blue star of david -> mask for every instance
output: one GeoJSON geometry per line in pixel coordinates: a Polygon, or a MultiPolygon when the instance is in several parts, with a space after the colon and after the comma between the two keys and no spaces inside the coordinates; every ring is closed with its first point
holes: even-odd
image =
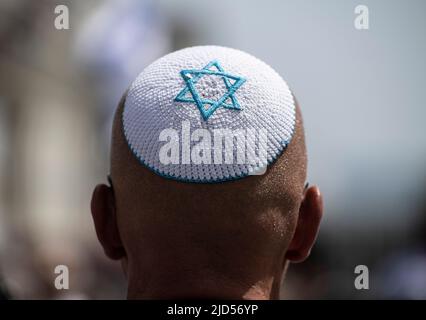
{"type": "Polygon", "coordinates": [[[179,102],[194,103],[196,104],[202,116],[205,121],[221,106],[227,109],[242,110],[234,94],[236,91],[246,80],[242,77],[237,76],[225,73],[218,61],[213,60],[202,69],[187,69],[179,71],[187,86],[176,96],[175,101],[179,102]],[[206,99],[202,99],[195,88],[195,84],[205,75],[212,75],[219,76],[222,78],[227,89],[227,92],[217,101],[206,99]],[[187,97],[188,91],[192,97],[187,97]],[[206,110],[205,105],[210,106],[206,110]],[[226,103],[229,99],[231,103],[226,103]],[[215,68],[217,70],[211,70],[215,68]]]}

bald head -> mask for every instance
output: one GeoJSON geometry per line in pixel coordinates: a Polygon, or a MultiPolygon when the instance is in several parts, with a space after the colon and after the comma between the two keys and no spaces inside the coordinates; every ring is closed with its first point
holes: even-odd
{"type": "Polygon", "coordinates": [[[296,105],[296,120],[291,141],[282,153],[267,169],[264,175],[255,175],[232,181],[212,183],[191,183],[165,178],[144,165],[130,147],[123,125],[123,114],[127,97],[127,92],[120,102],[114,118],[111,146],[111,178],[112,186],[100,185],[93,191],[92,212],[98,237],[106,253],[111,259],[121,259],[128,281],[128,298],[172,298],[277,299],[288,261],[300,262],[308,256],[315,239],[322,213],[320,193],[316,187],[305,189],[307,159],[301,113],[296,105]]]}

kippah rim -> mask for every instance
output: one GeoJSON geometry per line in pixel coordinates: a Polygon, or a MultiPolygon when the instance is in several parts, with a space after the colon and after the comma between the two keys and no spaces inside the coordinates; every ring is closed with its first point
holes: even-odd
{"type": "MultiPolygon", "coordinates": [[[[127,145],[140,164],[152,172],[161,177],[167,179],[185,183],[206,184],[224,183],[225,182],[235,181],[252,176],[254,176],[247,173],[242,175],[236,174],[236,176],[229,176],[224,178],[218,179],[188,179],[188,178],[171,175],[164,172],[151,166],[140,156],[137,153],[130,143],[125,132],[124,119],[124,109],[126,98],[123,102],[123,109],[121,113],[121,121],[123,132],[124,137],[127,145]]],[[[293,94],[292,95],[295,115],[294,120],[293,132],[288,140],[280,142],[281,148],[277,156],[271,160],[267,160],[267,167],[275,163],[279,157],[281,157],[291,142],[295,132],[296,128],[296,116],[297,118],[296,109],[296,105],[295,100],[293,94]]]]}

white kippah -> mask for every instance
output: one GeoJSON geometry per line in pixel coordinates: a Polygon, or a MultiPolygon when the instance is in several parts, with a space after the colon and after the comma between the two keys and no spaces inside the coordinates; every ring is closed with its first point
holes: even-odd
{"type": "Polygon", "coordinates": [[[147,67],[136,79],[130,87],[126,97],[122,118],[125,137],[131,150],[142,164],[163,177],[188,182],[218,182],[237,179],[261,172],[283,152],[293,136],[295,127],[295,101],[287,84],[271,67],[249,54],[233,49],[215,46],[201,46],[183,49],[164,56],[147,67]]]}

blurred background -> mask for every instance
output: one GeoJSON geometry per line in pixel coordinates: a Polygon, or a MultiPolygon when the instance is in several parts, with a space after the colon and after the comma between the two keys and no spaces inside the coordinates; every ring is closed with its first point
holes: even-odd
{"type": "Polygon", "coordinates": [[[0,278],[1,296],[19,299],[101,299],[124,298],[126,294],[125,280],[118,263],[108,261],[96,239],[89,208],[92,189],[99,182],[105,182],[108,171],[108,148],[113,111],[125,89],[148,64],[164,54],[187,46],[211,44],[233,47],[251,53],[274,67],[290,85],[303,109],[309,156],[309,182],[320,186],[325,199],[325,215],[318,241],[308,262],[290,267],[282,298],[331,299],[426,298],[426,18],[426,2],[421,0],[395,1],[375,0],[351,1],[327,0],[257,1],[137,0],[103,1],[99,0],[49,1],[0,0],[0,278]],[[54,286],[54,267],[61,264],[68,265],[70,274],[70,290],[57,291],[54,286]],[[354,269],[358,265],[369,266],[370,290],[356,290],[354,269]],[[354,8],[359,4],[368,5],[370,29],[356,30],[354,8]],[[69,30],[57,30],[54,25],[57,4],[69,7],[69,30]]]}

